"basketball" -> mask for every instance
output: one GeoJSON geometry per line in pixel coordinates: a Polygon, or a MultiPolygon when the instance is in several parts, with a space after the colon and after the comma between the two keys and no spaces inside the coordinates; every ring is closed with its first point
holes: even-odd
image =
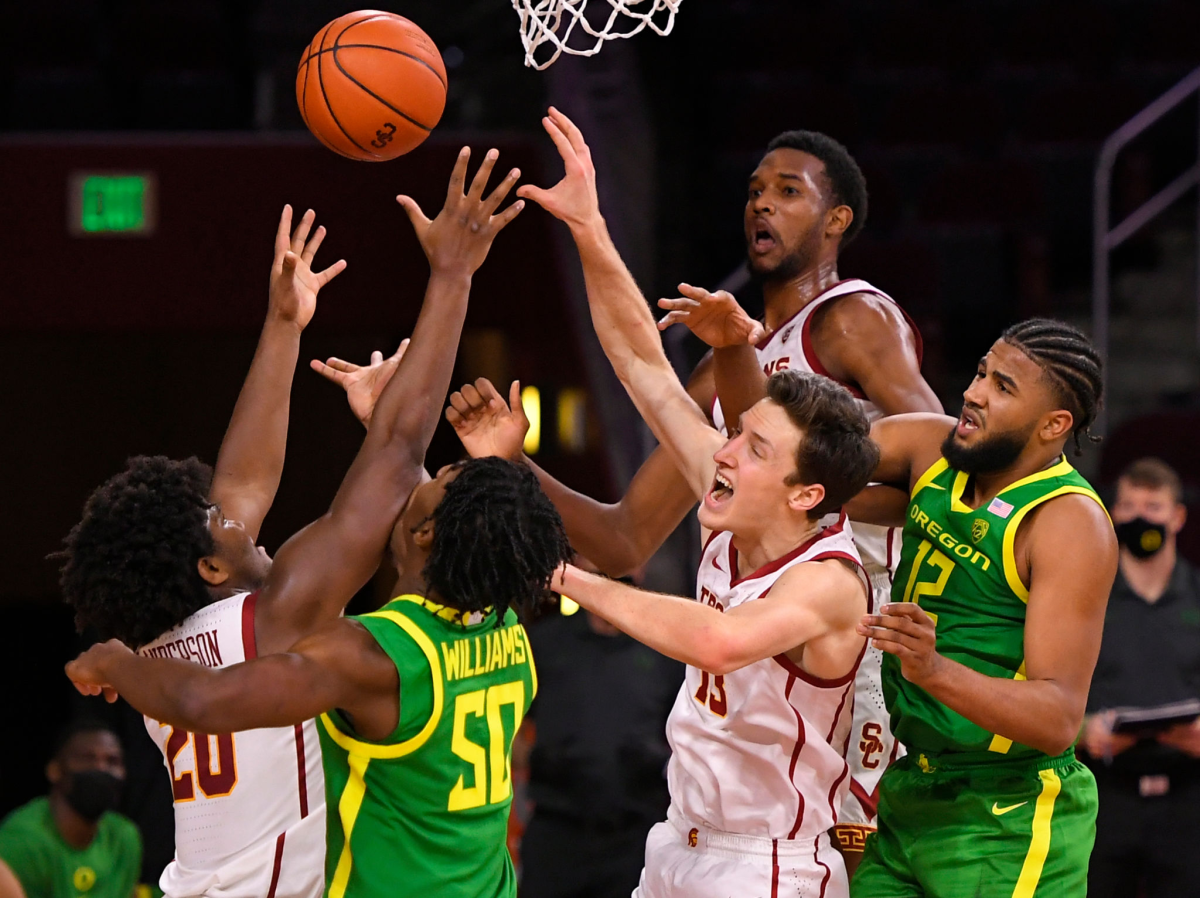
{"type": "Polygon", "coordinates": [[[298,105],[307,128],[328,148],[348,158],[363,161],[388,161],[409,152],[422,143],[440,120],[446,103],[447,74],[440,52],[428,35],[412,21],[390,12],[363,10],[345,14],[322,28],[304,52],[297,71],[296,92],[298,105]]]}

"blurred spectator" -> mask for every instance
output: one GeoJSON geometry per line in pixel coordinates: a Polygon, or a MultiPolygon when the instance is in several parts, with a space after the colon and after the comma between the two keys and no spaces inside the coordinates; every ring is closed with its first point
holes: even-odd
{"type": "Polygon", "coordinates": [[[536,736],[530,759],[529,795],[535,806],[521,844],[521,898],[627,898],[637,885],[644,862],[645,838],[652,825],[664,818],[669,800],[664,771],[670,752],[665,736],[665,723],[682,680],[683,666],[636,642],[600,618],[576,608],[576,614],[550,614],[531,625],[529,632],[539,672],[539,692],[529,715],[536,736]]]}
{"type": "Polygon", "coordinates": [[[135,893],[141,861],[141,840],[133,823],[111,810],[117,805],[125,775],[123,753],[117,735],[103,723],[83,720],[70,724],[56,742],[54,753],[45,770],[51,792],[13,811],[0,824],[0,857],[11,869],[29,898],[129,898],[135,893]]]}
{"type": "Polygon", "coordinates": [[[1116,708],[1152,709],[1172,703],[1200,698],[1200,579],[1195,568],[1176,554],[1176,537],[1186,520],[1179,475],[1157,458],[1133,461],[1119,477],[1112,516],[1121,546],[1119,572],[1109,600],[1100,654],[1092,685],[1082,743],[1099,786],[1097,836],[1089,872],[1089,898],[1171,898],[1197,895],[1193,851],[1200,837],[1200,719],[1128,732],[1112,732],[1116,708]]]}

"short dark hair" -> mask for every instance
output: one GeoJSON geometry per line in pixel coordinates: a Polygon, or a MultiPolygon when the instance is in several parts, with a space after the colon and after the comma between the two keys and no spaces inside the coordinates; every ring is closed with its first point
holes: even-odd
{"type": "Polygon", "coordinates": [[[96,732],[106,732],[111,734],[120,741],[117,731],[111,724],[94,717],[83,716],[72,719],[57,731],[51,745],[51,760],[60,760],[68,745],[77,735],[96,732]]]}
{"type": "Polygon", "coordinates": [[[787,479],[788,484],[821,484],[825,489],[825,499],[809,513],[814,520],[839,508],[856,495],[868,484],[879,462],[879,448],[870,436],[870,423],[863,409],[846,388],[825,376],[793,370],[786,370],[772,375],[767,384],[767,397],[785,410],[793,423],[803,431],[796,457],[796,472],[787,479]]]}
{"type": "Polygon", "coordinates": [[[853,216],[851,223],[842,236],[840,246],[845,247],[864,227],[868,214],[868,192],[865,178],[857,163],[844,145],[823,133],[804,130],[784,131],[771,140],[767,148],[768,153],[781,148],[792,149],[807,153],[822,161],[832,196],[833,206],[846,204],[852,210],[853,216]]]}
{"type": "Polygon", "coordinates": [[[427,585],[448,605],[462,611],[483,611],[493,606],[497,613],[497,626],[501,626],[507,609],[513,607],[524,614],[551,598],[550,582],[556,569],[573,556],[559,513],[540,488],[537,478],[527,466],[496,457],[486,457],[463,462],[457,476],[447,485],[444,497],[433,511],[434,533],[430,554],[422,573],[427,585]]]}
{"type": "Polygon", "coordinates": [[[1076,456],[1081,454],[1080,435],[1086,436],[1095,443],[1100,440],[1090,434],[1090,428],[1102,406],[1103,394],[1102,360],[1099,353],[1085,334],[1077,328],[1064,322],[1046,318],[1031,318],[1012,325],[1003,332],[1001,339],[1021,351],[1040,366],[1052,385],[1059,403],[1072,414],[1073,422],[1072,432],[1076,456]]]}
{"type": "Polygon", "coordinates": [[[1131,486],[1153,490],[1168,489],[1176,502],[1181,502],[1183,498],[1183,485],[1177,472],[1162,460],[1152,457],[1144,457],[1131,462],[1121,473],[1118,478],[1118,483],[1124,482],[1131,486]]]}
{"type": "Polygon", "coordinates": [[[138,456],[128,459],[126,468],[96,489],[87,499],[81,519],[64,539],[64,548],[53,556],[63,560],[59,579],[65,601],[75,609],[75,624],[80,631],[90,627],[101,641],[115,637],[135,648],[147,644],[213,600],[197,568],[198,560],[213,553],[214,545],[208,522],[212,469],[194,457],[179,462],[162,456],[138,456]]]}

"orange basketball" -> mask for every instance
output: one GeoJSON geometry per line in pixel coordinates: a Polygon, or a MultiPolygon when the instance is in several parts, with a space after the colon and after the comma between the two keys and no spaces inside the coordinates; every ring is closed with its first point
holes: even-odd
{"type": "Polygon", "coordinates": [[[303,55],[297,72],[296,91],[298,104],[307,127],[327,147],[348,158],[363,161],[386,161],[407,153],[422,143],[439,121],[445,107],[447,75],[440,51],[426,33],[410,20],[389,12],[362,10],[339,17],[320,30],[303,55]]]}

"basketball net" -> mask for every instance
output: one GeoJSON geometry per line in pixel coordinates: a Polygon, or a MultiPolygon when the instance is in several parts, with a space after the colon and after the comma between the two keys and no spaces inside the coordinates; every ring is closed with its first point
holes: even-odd
{"type": "Polygon", "coordinates": [[[606,41],[634,36],[648,27],[661,36],[669,35],[673,27],[674,19],[682,0],[605,0],[611,8],[603,28],[596,28],[584,13],[589,0],[511,0],[521,19],[521,39],[526,52],[525,65],[542,71],[558,59],[562,53],[579,56],[594,56],[606,41]],[[570,46],[571,36],[578,26],[585,40],[595,39],[589,47],[570,46]],[[540,62],[534,57],[545,44],[551,48],[549,58],[540,62]]]}

